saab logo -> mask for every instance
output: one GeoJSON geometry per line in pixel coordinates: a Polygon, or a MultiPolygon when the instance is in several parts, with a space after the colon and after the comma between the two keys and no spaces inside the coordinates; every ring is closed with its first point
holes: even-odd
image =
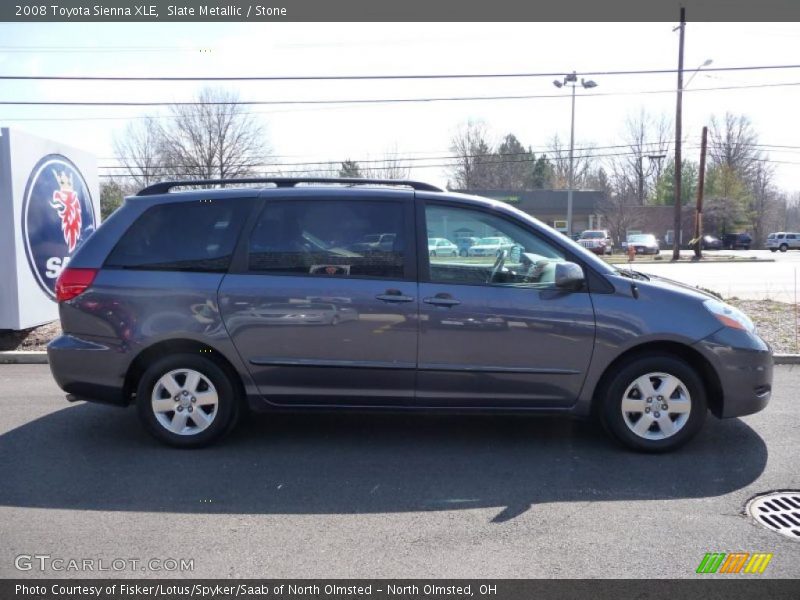
{"type": "Polygon", "coordinates": [[[706,553],[695,572],[704,574],[711,573],[719,573],[728,574],[740,573],[762,574],[767,567],[773,556],[773,553],[732,553],[728,554],[724,553],[706,553]]]}
{"type": "Polygon", "coordinates": [[[68,262],[81,241],[90,235],[95,229],[95,219],[94,208],[87,184],[75,165],[64,156],[53,154],[42,158],[33,169],[26,185],[22,214],[22,230],[28,262],[38,284],[50,298],[55,299],[54,288],[56,279],[68,262]]]}

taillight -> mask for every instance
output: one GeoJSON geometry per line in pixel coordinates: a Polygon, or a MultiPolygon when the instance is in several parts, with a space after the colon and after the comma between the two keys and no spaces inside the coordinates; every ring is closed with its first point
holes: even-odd
{"type": "Polygon", "coordinates": [[[55,288],[57,301],[60,302],[72,299],[83,293],[92,283],[98,271],[97,269],[81,268],[73,268],[67,267],[62,271],[57,280],[55,288]]]}

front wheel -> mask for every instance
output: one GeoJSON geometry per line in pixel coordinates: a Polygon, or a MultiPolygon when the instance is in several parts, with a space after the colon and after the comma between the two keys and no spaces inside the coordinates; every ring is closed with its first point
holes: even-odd
{"type": "Polygon", "coordinates": [[[601,414],[605,426],[623,444],[635,450],[654,453],[673,450],[683,445],[698,433],[706,417],[707,403],[704,385],[696,371],[684,361],[672,355],[648,355],[623,364],[601,391],[601,414]]]}
{"type": "Polygon", "coordinates": [[[770,248],[770,250],[773,254],[774,253],[778,250],[775,248],[770,248]]]}
{"type": "Polygon", "coordinates": [[[785,253],[788,249],[788,245],[784,244],[781,244],[779,248],[780,252],[785,253]]]}
{"type": "Polygon", "coordinates": [[[165,357],[153,363],[141,377],[137,390],[137,408],[140,419],[148,432],[161,442],[180,448],[195,448],[208,445],[217,440],[230,430],[237,420],[239,399],[234,385],[227,373],[210,359],[190,354],[178,354],[165,357]]]}

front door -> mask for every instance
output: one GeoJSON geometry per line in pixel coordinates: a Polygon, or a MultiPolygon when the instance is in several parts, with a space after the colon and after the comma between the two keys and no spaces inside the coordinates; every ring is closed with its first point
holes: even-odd
{"type": "Polygon", "coordinates": [[[464,206],[442,205],[430,202],[420,212],[418,228],[430,238],[450,239],[458,230],[469,230],[481,238],[469,248],[467,256],[420,256],[420,333],[418,363],[417,401],[420,405],[507,408],[517,407],[562,408],[574,404],[581,389],[592,354],[595,332],[594,312],[588,291],[568,292],[555,288],[555,263],[565,260],[565,253],[556,245],[494,211],[464,206]]]}
{"type": "Polygon", "coordinates": [[[227,274],[219,290],[220,306],[227,330],[267,402],[280,405],[371,404],[401,404],[413,401],[417,345],[417,298],[413,242],[413,195],[409,192],[389,191],[359,192],[369,196],[355,199],[335,189],[326,197],[276,199],[269,197],[249,236],[243,272],[227,274]]]}

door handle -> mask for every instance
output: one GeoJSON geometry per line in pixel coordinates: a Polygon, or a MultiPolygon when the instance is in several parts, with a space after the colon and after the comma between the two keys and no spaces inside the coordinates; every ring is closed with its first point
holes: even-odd
{"type": "Polygon", "coordinates": [[[438,294],[433,297],[424,298],[423,301],[425,303],[437,306],[450,307],[455,306],[461,303],[460,301],[454,298],[449,294],[438,294]]]}
{"type": "Polygon", "coordinates": [[[414,297],[404,295],[400,290],[394,289],[387,289],[385,293],[376,295],[376,299],[381,300],[387,302],[414,302],[414,297]]]}

